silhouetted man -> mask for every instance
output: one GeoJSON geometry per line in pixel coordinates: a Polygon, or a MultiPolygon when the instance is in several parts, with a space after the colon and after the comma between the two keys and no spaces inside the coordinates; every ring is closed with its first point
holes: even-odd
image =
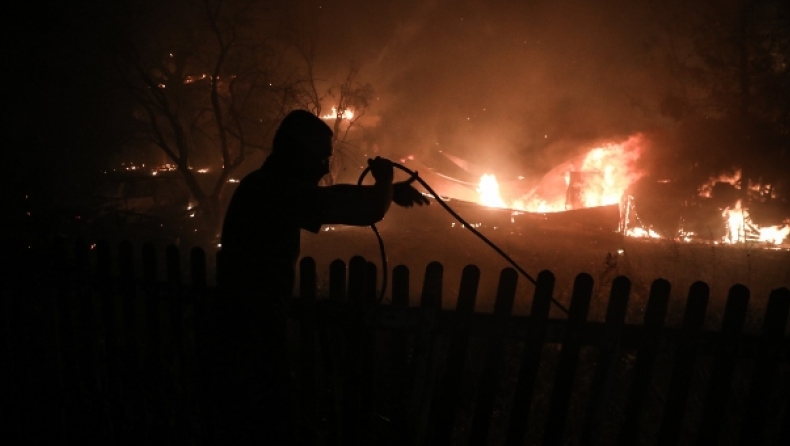
{"type": "Polygon", "coordinates": [[[220,341],[224,348],[220,365],[220,409],[226,435],[239,442],[292,443],[286,333],[287,301],[292,295],[296,265],[300,252],[300,229],[317,232],[323,224],[371,225],[383,219],[392,201],[402,206],[425,205],[429,201],[411,186],[413,179],[393,184],[393,168],[390,161],[378,158],[367,161],[376,184],[371,186],[344,185],[318,186],[319,181],[328,173],[332,150],[332,131],[324,122],[308,111],[296,110],[284,118],[274,136],[272,152],[261,167],[244,178],[233,195],[223,225],[221,258],[218,267],[218,280],[223,293],[224,306],[221,310],[220,341]]]}

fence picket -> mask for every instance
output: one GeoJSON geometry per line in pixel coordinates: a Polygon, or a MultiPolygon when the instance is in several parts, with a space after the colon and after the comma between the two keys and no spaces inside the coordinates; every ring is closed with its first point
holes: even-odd
{"type": "Polygon", "coordinates": [[[200,432],[204,438],[214,438],[213,425],[209,408],[212,404],[209,393],[208,371],[210,367],[209,344],[214,328],[210,322],[211,306],[207,285],[206,254],[201,247],[193,247],[190,252],[190,274],[194,304],[194,340],[196,371],[195,388],[193,399],[197,406],[197,415],[200,422],[200,432]]]}
{"type": "Polygon", "coordinates": [[[349,263],[348,296],[348,308],[347,306],[345,357],[343,387],[343,444],[354,445],[360,444],[361,418],[360,410],[361,386],[361,341],[364,331],[362,316],[362,307],[365,288],[365,274],[366,264],[365,259],[360,256],[354,256],[349,263]]]}
{"type": "MultiPolygon", "coordinates": [[[[720,331],[702,330],[709,297],[709,287],[701,281],[690,286],[681,328],[664,328],[671,285],[662,278],[652,283],[643,325],[624,324],[631,283],[625,276],[614,279],[604,323],[587,321],[593,286],[592,276],[581,274],[575,278],[568,320],[549,320],[555,277],[546,270],[538,276],[530,316],[511,315],[518,277],[510,267],[501,272],[493,315],[474,313],[481,269],[472,264],[463,269],[456,309],[442,310],[443,265],[434,261],[426,267],[419,308],[409,309],[409,269],[401,265],[392,270],[392,305],[379,305],[375,265],[358,256],[351,259],[348,270],[341,260],[330,264],[329,299],[319,301],[315,260],[305,257],[300,263],[300,296],[288,315],[299,320],[299,372],[300,444],[456,444],[468,430],[470,444],[493,443],[495,404],[510,385],[500,378],[508,339],[524,340],[510,413],[506,413],[506,446],[522,445],[533,426],[529,417],[546,341],[561,344],[543,436],[543,444],[575,443],[577,434],[565,430],[580,425],[579,444],[607,443],[616,384],[630,381],[618,441],[622,445],[644,442],[713,444],[723,441],[727,410],[735,402],[733,378],[745,360],[753,363],[737,442],[786,444],[790,435],[790,415],[781,373],[788,360],[790,340],[785,332],[790,312],[790,290],[784,287],[770,293],[761,335],[744,334],[750,290],[741,284],[730,288],[720,331]],[[665,368],[657,361],[668,340],[674,348],[668,385],[656,435],[638,438],[654,373],[665,368]],[[486,343],[471,424],[457,425],[463,375],[469,372],[469,346],[473,335],[486,343]],[[691,413],[692,376],[699,359],[713,358],[700,413],[691,413]],[[581,380],[582,351],[591,346],[596,354],[593,374],[581,380]],[[590,388],[582,418],[577,410],[573,392],[590,377],[590,388]],[[636,349],[632,370],[620,363],[621,349],[636,349]],[[388,367],[381,363],[380,346],[387,345],[388,367]],[[699,433],[685,420],[700,417],[699,433]],[[379,403],[379,387],[388,391],[379,403]],[[629,379],[618,380],[622,368],[629,379]]],[[[158,281],[157,252],[151,243],[143,246],[140,266],[128,241],[114,247],[105,241],[95,244],[75,243],[74,264],[66,267],[68,253],[55,247],[19,258],[20,273],[4,288],[10,299],[0,312],[3,346],[13,384],[6,391],[10,407],[3,424],[12,433],[30,433],[30,439],[90,443],[213,442],[213,404],[201,375],[210,357],[212,288],[208,286],[205,253],[200,247],[190,250],[191,285],[183,283],[178,247],[170,246],[165,252],[166,282],[158,281]]]]}
{"type": "Polygon", "coordinates": [[[551,272],[544,270],[538,274],[529,320],[525,332],[525,337],[518,379],[516,385],[505,444],[509,446],[515,446],[523,444],[528,424],[534,387],[540,364],[540,358],[542,353],[553,292],[555,277],[551,272]]]}
{"type": "Polygon", "coordinates": [[[413,353],[410,374],[410,381],[411,393],[409,413],[412,418],[409,423],[414,429],[415,438],[420,438],[424,436],[427,425],[429,406],[435,375],[431,376],[431,372],[435,367],[438,360],[439,340],[436,332],[438,314],[441,308],[443,271],[443,267],[438,261],[427,264],[420,302],[420,320],[414,340],[413,353]]]}
{"type": "Polygon", "coordinates": [[[623,276],[618,276],[613,280],[605,321],[605,334],[599,349],[596,367],[592,380],[591,388],[580,443],[584,445],[595,444],[603,421],[609,397],[617,363],[619,359],[621,333],[625,318],[631,286],[631,281],[623,276]]]}
{"type": "MultiPolygon", "coordinates": [[[[360,396],[361,430],[360,435],[362,444],[372,444],[372,427],[375,417],[373,404],[375,387],[375,355],[376,331],[373,326],[363,324],[361,328],[362,332],[361,343],[361,392],[360,396]]],[[[371,262],[366,262],[365,267],[363,300],[362,305],[367,314],[372,314],[378,302],[378,297],[376,289],[377,281],[377,266],[371,262]]]]}
{"type": "Polygon", "coordinates": [[[300,372],[301,384],[300,388],[302,417],[306,420],[307,425],[303,432],[302,444],[310,445],[315,444],[316,438],[315,370],[316,348],[315,306],[317,281],[315,261],[309,257],[305,257],[300,262],[300,334],[299,338],[300,358],[300,372]]]}
{"type": "Polygon", "coordinates": [[[509,317],[512,312],[516,291],[518,275],[514,269],[506,268],[501,272],[496,296],[493,316],[490,321],[486,351],[475,410],[470,431],[469,444],[474,445],[485,444],[494,412],[494,403],[499,391],[500,371],[504,362],[504,335],[509,317]]]}
{"type": "Polygon", "coordinates": [[[326,420],[326,444],[332,446],[340,444],[338,417],[338,405],[342,403],[342,381],[343,375],[341,366],[343,357],[341,349],[334,347],[340,344],[344,336],[341,330],[330,322],[335,322],[341,314],[339,308],[346,300],[346,264],[342,260],[336,259],[329,264],[329,300],[331,304],[329,317],[322,317],[317,320],[317,329],[320,334],[319,339],[322,357],[324,381],[322,385],[322,404],[326,420]]]}
{"type": "Polygon", "coordinates": [[[698,439],[698,444],[719,444],[720,425],[724,420],[724,415],[732,388],[731,384],[733,372],[737,363],[739,343],[746,318],[749,299],[749,289],[742,285],[736,285],[730,288],[723,317],[720,335],[711,371],[711,376],[703,411],[698,439]]]}
{"type": "MultiPolygon", "coordinates": [[[[73,385],[79,381],[78,369],[82,366],[78,360],[77,332],[74,321],[76,302],[72,293],[75,285],[74,271],[70,271],[66,259],[66,248],[62,242],[58,244],[55,274],[56,296],[57,302],[58,344],[61,369],[60,393],[62,399],[60,408],[62,412],[64,433],[64,439],[77,440],[78,431],[74,431],[83,415],[83,406],[78,402],[82,399],[77,386],[73,385]]],[[[0,314],[0,320],[5,326],[6,314],[0,314]]],[[[0,327],[3,337],[8,334],[4,327],[0,327]]],[[[5,310],[7,302],[4,300],[0,305],[5,310]]],[[[4,341],[2,347],[7,345],[4,341]]]]}
{"type": "Polygon", "coordinates": [[[463,369],[468,346],[469,332],[469,325],[473,314],[480,276],[480,269],[474,265],[468,265],[463,270],[460,285],[454,321],[449,334],[450,344],[442,378],[439,380],[430,410],[427,444],[436,445],[442,445],[451,444],[453,430],[462,375],[459,371],[463,369]]]}
{"type": "MultiPolygon", "coordinates": [[[[761,444],[765,441],[763,437],[768,415],[771,411],[771,395],[777,376],[779,363],[782,353],[782,345],[790,309],[790,291],[787,287],[772,290],[766,307],[762,330],[761,339],[755,359],[755,365],[746,401],[746,406],[741,427],[740,439],[742,444],[761,444]]],[[[779,406],[775,411],[782,410],[779,406]]]]}
{"type": "Polygon", "coordinates": [[[633,375],[624,411],[624,417],[621,427],[619,442],[620,446],[629,446],[637,443],[644,404],[652,379],[654,364],[662,343],[662,333],[667,312],[670,292],[670,283],[663,279],[657,279],[652,282],[646,309],[643,328],[642,345],[637,351],[633,371],[633,375]]]}
{"type": "Polygon", "coordinates": [[[161,358],[160,300],[157,273],[157,257],[155,248],[153,244],[145,244],[142,249],[143,267],[143,281],[145,298],[146,330],[146,356],[147,368],[151,371],[158,369],[161,358]]]}
{"type": "Polygon", "coordinates": [[[168,316],[169,328],[168,335],[169,345],[172,351],[168,353],[168,357],[174,359],[176,363],[171,366],[175,368],[183,369],[185,361],[183,339],[175,334],[183,333],[183,311],[182,278],[180,256],[179,248],[173,245],[166,246],[165,254],[167,282],[168,316]]]}
{"type": "Polygon", "coordinates": [[[575,279],[569,311],[568,320],[563,338],[556,377],[553,386],[553,392],[550,404],[547,424],[545,429],[543,443],[549,445],[562,444],[567,414],[573,389],[573,384],[581,348],[581,334],[585,325],[590,305],[593,288],[593,279],[589,274],[583,273],[578,275],[575,279]]]}
{"type": "Polygon", "coordinates": [[[158,279],[158,265],[156,249],[153,244],[148,243],[143,246],[142,252],[143,264],[143,280],[146,321],[146,339],[144,386],[151,393],[151,400],[148,406],[152,412],[147,440],[152,441],[161,437],[166,429],[163,399],[162,393],[164,388],[162,381],[163,365],[160,296],[160,289],[158,279]]]}
{"type": "Polygon", "coordinates": [[[124,347],[122,370],[124,370],[124,378],[131,377],[135,373],[139,366],[139,348],[137,332],[137,309],[136,304],[137,294],[135,276],[135,270],[133,250],[131,242],[125,241],[119,245],[119,251],[120,289],[122,301],[123,333],[124,347]]]}
{"type": "Polygon", "coordinates": [[[692,374],[697,356],[698,340],[703,325],[709,297],[709,286],[702,282],[696,282],[691,285],[679,335],[675,362],[672,373],[663,412],[663,416],[658,435],[658,443],[664,445],[677,444],[680,436],[692,374]]]}
{"type": "Polygon", "coordinates": [[[78,360],[81,366],[81,382],[89,396],[84,399],[84,403],[81,408],[83,417],[80,424],[73,431],[82,433],[87,440],[97,440],[103,436],[105,429],[104,423],[91,431],[91,419],[99,418],[101,409],[99,402],[98,340],[99,335],[92,289],[90,285],[90,244],[79,239],[75,245],[75,289],[79,315],[75,322],[78,326],[78,360]]]}
{"type": "Polygon", "coordinates": [[[116,287],[112,275],[112,251],[108,241],[102,240],[97,243],[97,257],[98,277],[97,288],[102,322],[103,344],[102,354],[105,362],[106,384],[106,397],[109,401],[108,410],[112,425],[121,425],[120,403],[121,399],[120,390],[120,368],[118,350],[118,343],[119,329],[115,315],[116,287]]]}
{"type": "MultiPolygon", "coordinates": [[[[406,408],[408,389],[407,379],[408,333],[403,327],[392,331],[390,357],[390,376],[391,390],[390,394],[391,420],[391,434],[394,444],[408,444],[406,424],[406,408]]],[[[402,264],[393,268],[392,281],[392,308],[401,315],[405,315],[409,305],[409,269],[402,264]]]]}
{"type": "Polygon", "coordinates": [[[101,311],[103,339],[104,346],[103,353],[106,362],[107,388],[113,397],[118,397],[119,374],[118,359],[118,329],[115,317],[114,300],[114,286],[112,275],[112,254],[110,244],[105,240],[101,240],[97,244],[98,292],[101,311]]]}

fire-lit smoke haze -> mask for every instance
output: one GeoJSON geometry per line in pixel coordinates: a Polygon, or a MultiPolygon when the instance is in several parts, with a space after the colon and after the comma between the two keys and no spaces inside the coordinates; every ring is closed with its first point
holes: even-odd
{"type": "Polygon", "coordinates": [[[365,128],[381,154],[398,158],[407,154],[422,155],[439,149],[484,165],[501,174],[513,175],[545,173],[560,161],[583,153],[592,143],[622,138],[662,122],[648,122],[642,112],[632,107],[633,98],[653,97],[661,86],[660,73],[647,61],[656,30],[649,24],[649,8],[633,6],[633,2],[488,2],[410,1],[387,4],[343,1],[329,5],[316,3],[303,7],[304,23],[318,23],[318,49],[326,51],[320,61],[341,76],[345,61],[353,60],[361,66],[360,74],[376,88],[376,97],[366,119],[371,124],[365,128]]]}

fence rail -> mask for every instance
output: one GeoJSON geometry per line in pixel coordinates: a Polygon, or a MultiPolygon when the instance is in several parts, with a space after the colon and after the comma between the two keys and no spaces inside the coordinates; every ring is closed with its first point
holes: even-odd
{"type": "MultiPolygon", "coordinates": [[[[418,307],[409,307],[410,272],[404,265],[393,268],[391,302],[383,305],[376,301],[376,265],[354,256],[347,265],[338,259],[330,265],[328,289],[318,290],[315,261],[301,259],[299,292],[290,305],[295,393],[300,419],[300,444],[608,444],[745,443],[790,444],[790,339],[786,332],[790,302],[790,290],[781,287],[770,294],[759,334],[744,334],[750,291],[740,284],[730,287],[719,331],[702,329],[710,298],[708,285],[698,281],[690,287],[680,327],[665,327],[671,284],[659,278],[651,286],[642,324],[625,323],[632,282],[622,275],[613,281],[604,322],[587,321],[594,285],[590,274],[577,275],[566,319],[549,318],[555,278],[549,270],[538,274],[529,316],[512,315],[518,277],[514,269],[502,269],[492,313],[475,313],[480,271],[474,264],[464,268],[454,309],[443,308],[443,266],[435,261],[426,266],[418,307]]],[[[79,242],[74,250],[57,249],[43,257],[20,260],[2,286],[2,347],[6,372],[4,431],[28,441],[86,440],[135,444],[145,441],[198,444],[212,444],[212,411],[203,374],[212,337],[212,309],[219,295],[209,284],[205,252],[197,247],[184,256],[172,245],[165,250],[162,278],[156,248],[147,244],[137,253],[130,243],[121,243],[115,253],[107,242],[91,246],[79,242]],[[181,267],[188,257],[188,275],[181,267]]]]}

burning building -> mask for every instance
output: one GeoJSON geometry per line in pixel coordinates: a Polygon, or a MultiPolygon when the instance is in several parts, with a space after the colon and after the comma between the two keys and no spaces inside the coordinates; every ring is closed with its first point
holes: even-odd
{"type": "Polygon", "coordinates": [[[452,197],[463,215],[471,215],[470,220],[484,226],[499,227],[510,225],[571,230],[575,229],[619,232],[630,237],[719,244],[749,243],[772,247],[790,242],[790,219],[784,214],[787,208],[769,185],[743,183],[739,170],[712,178],[705,183],[690,189],[682,180],[652,178],[636,165],[645,144],[643,136],[635,135],[619,143],[611,143],[592,148],[582,155],[559,164],[536,182],[525,178],[500,183],[494,174],[485,172],[474,181],[474,170],[481,170],[452,155],[444,155],[452,164],[449,175],[413,160],[406,160],[443,196],[452,197]]]}

